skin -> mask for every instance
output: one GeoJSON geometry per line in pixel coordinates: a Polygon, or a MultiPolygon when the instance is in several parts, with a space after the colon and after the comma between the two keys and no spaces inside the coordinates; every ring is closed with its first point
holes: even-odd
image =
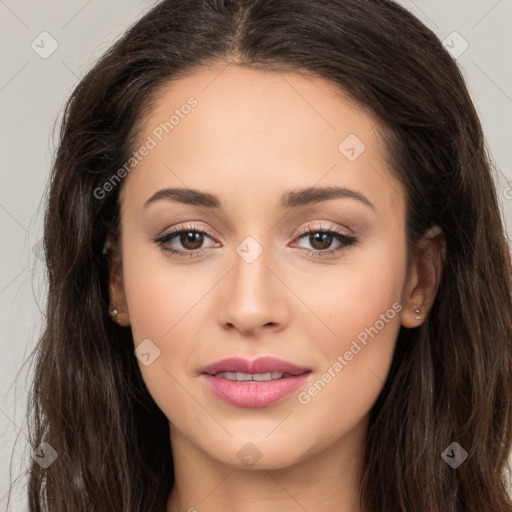
{"type": "MultiPolygon", "coordinates": [[[[199,102],[124,178],[120,195],[122,268],[110,274],[111,306],[119,311],[115,321],[132,329],[135,347],[148,338],[161,352],[148,366],[138,363],[150,393],[169,420],[176,478],[166,511],[357,511],[358,482],[369,412],[382,389],[389,370],[400,325],[414,329],[422,323],[435,298],[442,247],[442,233],[435,227],[420,241],[425,259],[417,255],[407,273],[404,188],[388,173],[375,119],[326,80],[295,73],[262,72],[223,63],[174,82],[163,90],[149,115],[144,119],[141,143],[192,95],[199,102]],[[232,355],[252,359],[268,354],[313,369],[304,386],[276,404],[258,409],[241,408],[222,402],[208,390],[197,374],[201,367],[232,355]],[[359,334],[377,322],[395,302],[403,308],[305,405],[298,400],[299,393],[309,389],[347,351],[359,334]],[[203,241],[203,254],[193,259],[169,254],[153,240],[173,227],[191,226],[208,232],[203,241]],[[279,206],[281,195],[289,191],[311,187],[342,186],[359,192],[373,204],[372,208],[353,198],[334,198],[315,204],[284,209],[279,206]],[[193,188],[218,196],[222,208],[214,209],[162,199],[144,208],[144,204],[156,191],[172,187],[193,188]],[[323,245],[308,235],[297,238],[304,227],[320,230],[335,228],[358,239],[357,245],[345,247],[335,238],[323,245]],[[351,133],[365,144],[365,150],[352,162],[337,147],[351,133]],[[264,250],[252,263],[247,263],[235,250],[250,235],[264,250]],[[250,441],[262,456],[253,467],[246,466],[236,454],[250,441]],[[310,254],[314,251],[340,248],[338,252],[323,257],[310,254]]],[[[191,252],[196,246],[177,236],[165,246],[191,252]]]]}

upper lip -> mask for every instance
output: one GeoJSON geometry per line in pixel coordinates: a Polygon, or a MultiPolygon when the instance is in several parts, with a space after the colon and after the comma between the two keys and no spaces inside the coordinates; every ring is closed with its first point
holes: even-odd
{"type": "Polygon", "coordinates": [[[277,372],[298,375],[312,370],[307,367],[303,367],[284,360],[267,356],[251,360],[236,357],[223,359],[208,365],[201,370],[202,373],[213,375],[223,372],[227,372],[255,374],[263,374],[269,372],[277,372]]]}

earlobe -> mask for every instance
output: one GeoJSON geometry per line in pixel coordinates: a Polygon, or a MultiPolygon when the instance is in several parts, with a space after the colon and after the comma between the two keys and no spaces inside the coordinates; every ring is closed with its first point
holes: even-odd
{"type": "Polygon", "coordinates": [[[109,295],[110,303],[108,313],[112,320],[122,327],[126,327],[130,325],[130,321],[124,289],[122,275],[122,264],[116,249],[108,239],[102,252],[106,256],[108,261],[109,275],[109,295]]]}
{"type": "Polygon", "coordinates": [[[401,322],[404,327],[409,328],[417,327],[423,323],[434,302],[441,278],[442,268],[446,252],[446,246],[443,232],[438,226],[434,226],[423,235],[417,245],[413,264],[403,297],[404,306],[401,317],[401,322]]]}
{"type": "Polygon", "coordinates": [[[403,327],[410,328],[419,327],[424,321],[426,316],[424,311],[420,308],[411,309],[409,306],[408,309],[403,309],[401,317],[401,323],[403,327]]]}
{"type": "Polygon", "coordinates": [[[115,275],[110,280],[109,291],[110,299],[109,314],[113,321],[122,327],[126,327],[130,325],[129,315],[121,276],[115,275]]]}

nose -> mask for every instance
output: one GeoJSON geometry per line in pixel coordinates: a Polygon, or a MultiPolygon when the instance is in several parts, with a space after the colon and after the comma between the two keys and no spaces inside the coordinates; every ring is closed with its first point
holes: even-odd
{"type": "Polygon", "coordinates": [[[264,250],[256,259],[246,258],[243,252],[235,253],[233,260],[233,269],[226,277],[220,290],[219,305],[217,317],[220,325],[227,330],[236,330],[245,336],[255,336],[264,328],[269,331],[276,332],[283,329],[288,321],[289,317],[287,290],[283,276],[279,276],[270,254],[270,250],[264,250]]]}

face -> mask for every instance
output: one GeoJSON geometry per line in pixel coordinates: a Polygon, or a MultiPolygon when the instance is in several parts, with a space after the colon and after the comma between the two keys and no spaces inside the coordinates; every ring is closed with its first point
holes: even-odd
{"type": "Polygon", "coordinates": [[[153,398],[170,421],[172,435],[219,462],[240,467],[252,457],[260,468],[283,468],[337,446],[353,444],[354,439],[363,435],[370,409],[380,393],[389,370],[400,325],[408,322],[403,307],[410,290],[406,266],[405,208],[403,188],[388,173],[375,119],[326,81],[297,74],[249,70],[232,65],[202,70],[169,85],[160,95],[155,108],[144,121],[137,156],[121,185],[122,294],[114,288],[120,322],[131,326],[142,375],[153,398]]]}

